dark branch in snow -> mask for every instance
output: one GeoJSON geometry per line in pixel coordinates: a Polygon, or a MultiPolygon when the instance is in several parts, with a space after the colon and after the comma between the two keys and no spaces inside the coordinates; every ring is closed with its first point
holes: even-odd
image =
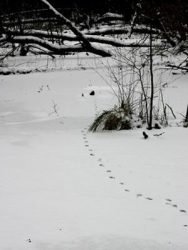
{"type": "Polygon", "coordinates": [[[180,66],[179,65],[167,64],[166,66],[171,68],[178,69],[186,71],[188,71],[188,67],[180,66]]]}
{"type": "Polygon", "coordinates": [[[152,135],[155,136],[161,136],[166,132],[162,132],[162,133],[152,135]]]}

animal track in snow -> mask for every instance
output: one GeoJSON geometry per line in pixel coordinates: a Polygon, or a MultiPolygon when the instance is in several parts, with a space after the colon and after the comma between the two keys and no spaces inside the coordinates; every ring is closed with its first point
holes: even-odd
{"type": "Polygon", "coordinates": [[[176,204],[172,204],[172,208],[173,207],[177,208],[179,206],[176,204]]]}
{"type": "Polygon", "coordinates": [[[171,205],[171,203],[167,202],[166,201],[165,205],[171,205]]]}
{"type": "Polygon", "coordinates": [[[145,199],[150,200],[150,201],[154,199],[150,197],[146,197],[145,199]]]}
{"type": "Polygon", "coordinates": [[[178,210],[182,213],[187,213],[187,211],[183,209],[178,210]]]}
{"type": "MultiPolygon", "coordinates": [[[[178,208],[178,205],[177,204],[173,204],[172,201],[173,200],[168,198],[164,200],[168,201],[164,204],[170,206],[174,208],[178,208]]],[[[179,212],[183,213],[187,213],[188,212],[184,209],[180,209],[179,212]]]]}
{"type": "MultiPolygon", "coordinates": [[[[82,138],[83,138],[84,145],[87,149],[88,148],[89,155],[93,157],[94,156],[95,156],[94,152],[92,148],[90,148],[90,145],[87,136],[87,128],[84,128],[81,132],[83,136],[82,138]]],[[[178,208],[178,205],[170,198],[166,198],[165,201],[165,205],[166,205],[170,206],[174,208],[178,208]]],[[[145,200],[152,201],[154,200],[153,197],[147,196],[145,196],[141,193],[137,193],[136,196],[138,198],[143,197],[145,200]]],[[[102,157],[97,159],[98,163],[98,166],[101,167],[105,167],[103,163],[102,157]]],[[[184,209],[179,209],[178,211],[183,214],[183,213],[185,214],[188,212],[184,209]]],[[[115,181],[116,177],[112,175],[111,175],[107,177],[110,179],[115,181]]],[[[112,173],[112,170],[108,169],[105,172],[108,174],[112,173]]],[[[119,185],[123,186],[126,184],[122,181],[118,183],[120,184],[119,185]]],[[[123,190],[126,192],[131,192],[131,190],[127,188],[123,190]]],[[[184,228],[188,228],[188,224],[184,224],[183,226],[184,228]]]]}
{"type": "Polygon", "coordinates": [[[167,197],[166,201],[171,202],[172,202],[172,200],[168,198],[167,197]]]}
{"type": "Polygon", "coordinates": [[[100,162],[99,166],[103,167],[105,166],[101,163],[100,162]]]}
{"type": "Polygon", "coordinates": [[[131,191],[128,189],[124,189],[124,191],[129,192],[131,191]]]}
{"type": "Polygon", "coordinates": [[[110,179],[115,179],[115,177],[113,176],[109,176],[110,179]]]}

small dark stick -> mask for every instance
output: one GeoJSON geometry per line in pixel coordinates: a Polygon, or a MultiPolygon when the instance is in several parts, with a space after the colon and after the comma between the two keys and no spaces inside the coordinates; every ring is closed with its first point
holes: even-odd
{"type": "Polygon", "coordinates": [[[155,136],[160,136],[164,134],[166,132],[162,132],[162,133],[152,135],[155,136]]]}
{"type": "Polygon", "coordinates": [[[147,139],[148,137],[148,136],[144,130],[143,133],[144,139],[147,139]]]}

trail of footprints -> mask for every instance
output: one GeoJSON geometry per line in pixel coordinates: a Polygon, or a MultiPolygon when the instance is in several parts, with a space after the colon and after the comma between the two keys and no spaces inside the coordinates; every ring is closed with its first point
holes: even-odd
{"type": "MultiPolygon", "coordinates": [[[[82,136],[84,142],[84,146],[88,149],[88,152],[91,157],[94,157],[95,155],[95,154],[92,148],[90,147],[89,142],[87,136],[88,128],[85,128],[81,130],[82,136]]],[[[164,204],[173,208],[177,209],[178,212],[183,214],[187,214],[187,212],[185,209],[179,208],[178,204],[175,203],[172,199],[168,198],[166,198],[163,202],[164,204]]],[[[112,170],[108,169],[104,164],[101,158],[98,158],[97,161],[98,166],[104,168],[105,171],[108,176],[109,179],[114,180],[117,178],[113,175],[112,170]]],[[[136,196],[137,198],[141,198],[149,201],[153,201],[154,199],[154,198],[146,196],[145,195],[141,193],[137,193],[136,196]]],[[[125,192],[127,193],[131,193],[131,190],[126,186],[125,182],[119,182],[118,184],[122,186],[123,187],[125,192]]],[[[182,226],[188,229],[188,224],[185,224],[182,226]]]]}

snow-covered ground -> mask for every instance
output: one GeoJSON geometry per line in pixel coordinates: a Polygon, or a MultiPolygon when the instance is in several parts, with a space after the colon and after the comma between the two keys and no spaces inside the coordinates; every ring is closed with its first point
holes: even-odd
{"type": "MultiPolygon", "coordinates": [[[[92,61],[88,59],[83,69],[67,71],[61,71],[20,75],[0,76],[0,217],[0,250],[7,250],[118,250],[188,250],[188,199],[187,195],[188,185],[188,166],[187,159],[188,137],[188,129],[176,126],[170,127],[159,131],[153,130],[149,132],[149,140],[144,140],[142,135],[143,129],[123,131],[96,133],[88,133],[88,127],[94,119],[96,114],[107,107],[112,106],[116,101],[110,89],[96,72],[88,67],[92,61]],[[89,96],[90,90],[95,90],[95,96],[89,96]],[[162,136],[153,136],[164,131],[162,136]]],[[[188,75],[179,76],[168,73],[172,80],[165,90],[165,96],[177,115],[186,111],[188,87],[188,75]]],[[[64,59],[63,65],[70,62],[64,59]]],[[[91,65],[100,65],[95,62],[91,65]]]]}

